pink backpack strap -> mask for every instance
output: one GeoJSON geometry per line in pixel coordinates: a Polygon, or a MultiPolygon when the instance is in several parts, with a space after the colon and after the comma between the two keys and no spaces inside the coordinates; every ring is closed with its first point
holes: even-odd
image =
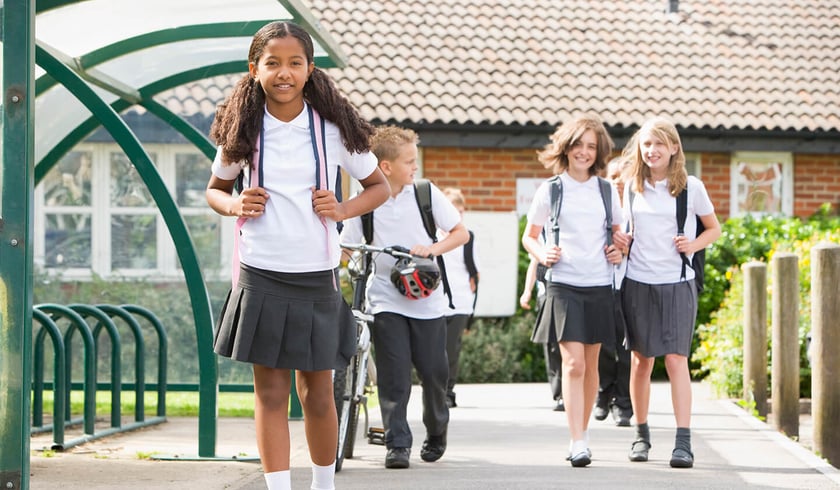
{"type": "MultiPolygon", "coordinates": [[[[261,178],[262,172],[263,140],[263,129],[261,129],[257,139],[248,177],[249,187],[257,187],[262,185],[261,178]]],[[[232,288],[237,287],[240,270],[239,241],[242,226],[248,218],[240,216],[236,221],[235,226],[235,233],[231,268],[232,288]]]]}
{"type": "MultiPolygon", "coordinates": [[[[316,162],[316,189],[329,189],[328,170],[328,165],[325,148],[325,123],[318,112],[311,105],[307,105],[310,118],[310,135],[316,162]]],[[[330,231],[326,218],[320,216],[320,220],[324,228],[326,236],[326,254],[329,258],[331,252],[330,243],[330,231]]],[[[337,285],[333,277],[333,285],[337,290],[337,285]]]]}

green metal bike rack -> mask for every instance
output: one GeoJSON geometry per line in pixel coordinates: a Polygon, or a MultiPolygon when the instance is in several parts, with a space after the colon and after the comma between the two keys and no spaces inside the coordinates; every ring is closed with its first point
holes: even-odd
{"type": "Polygon", "coordinates": [[[150,323],[157,333],[158,339],[158,355],[157,404],[156,415],[164,418],[166,414],[167,370],[168,366],[167,362],[168,344],[168,339],[164,328],[161,322],[157,316],[149,310],[141,306],[130,304],[121,305],[122,309],[130,313],[141,317],[150,323]]]}
{"type": "Polygon", "coordinates": [[[55,322],[44,312],[34,309],[33,314],[33,320],[38,322],[42,326],[36,337],[34,348],[33,373],[34,380],[33,385],[34,407],[41,408],[33,418],[33,423],[38,422],[43,426],[43,412],[44,346],[44,339],[48,334],[52,341],[55,355],[53,388],[54,394],[53,421],[52,427],[54,446],[62,446],[64,442],[65,400],[64,392],[66,388],[65,380],[65,369],[63,340],[61,332],[55,322]]]}
{"type": "MultiPolygon", "coordinates": [[[[62,340],[64,363],[64,374],[60,377],[55,377],[55,380],[63,379],[65,416],[64,420],[65,424],[74,424],[80,422],[72,419],[70,408],[70,396],[72,376],[72,364],[69,358],[72,354],[71,344],[74,333],[78,331],[81,336],[84,347],[84,389],[83,415],[82,420],[85,434],[93,434],[95,429],[96,391],[96,351],[95,342],[89,326],[85,320],[77,313],[68,307],[56,304],[40,304],[35,306],[35,310],[48,314],[53,321],[57,321],[61,318],[67,319],[69,323],[62,340]]],[[[42,409],[41,404],[37,403],[33,407],[33,414],[39,413],[42,409]]],[[[48,428],[39,423],[40,427],[37,431],[48,430],[48,428]]]]}

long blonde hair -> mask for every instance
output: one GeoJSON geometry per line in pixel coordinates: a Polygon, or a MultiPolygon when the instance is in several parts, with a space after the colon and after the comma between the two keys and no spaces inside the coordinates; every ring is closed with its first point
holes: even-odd
{"type": "Polygon", "coordinates": [[[594,115],[586,115],[567,121],[557,128],[551,137],[551,142],[545,146],[543,150],[538,152],[538,160],[546,168],[550,168],[555,175],[567,170],[569,164],[567,152],[583,135],[587,130],[591,130],[596,134],[597,142],[597,152],[594,164],[589,169],[590,175],[600,175],[606,167],[607,160],[614,146],[613,142],[600,119],[594,115]]]}
{"type": "Polygon", "coordinates": [[[679,134],[674,124],[664,117],[654,117],[645,122],[629,140],[622,153],[622,158],[629,162],[629,166],[627,170],[627,176],[633,192],[639,193],[643,192],[645,180],[650,179],[651,175],[649,167],[644,163],[640,146],[640,137],[643,132],[648,132],[656,138],[666,143],[672,148],[676,147],[678,151],[671,155],[666,175],[668,180],[670,196],[676,196],[687,186],[687,173],[685,167],[685,157],[679,134]]]}

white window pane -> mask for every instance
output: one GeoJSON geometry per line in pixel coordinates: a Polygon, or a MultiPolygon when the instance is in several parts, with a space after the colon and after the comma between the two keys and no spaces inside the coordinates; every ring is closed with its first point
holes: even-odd
{"type": "MultiPolygon", "coordinates": [[[[145,184],[134,166],[124,153],[111,152],[110,157],[110,205],[120,207],[142,207],[153,206],[154,202],[145,184]]],[[[154,163],[156,159],[156,154],[149,154],[154,163]]]]}
{"type": "Polygon", "coordinates": [[[131,215],[124,215],[114,214],[111,218],[111,269],[157,269],[157,263],[156,216],[151,214],[131,215]]]}
{"type": "Polygon", "coordinates": [[[44,265],[48,268],[87,268],[91,266],[91,216],[87,213],[80,213],[76,214],[46,214],[45,219],[45,250],[44,265]]]}

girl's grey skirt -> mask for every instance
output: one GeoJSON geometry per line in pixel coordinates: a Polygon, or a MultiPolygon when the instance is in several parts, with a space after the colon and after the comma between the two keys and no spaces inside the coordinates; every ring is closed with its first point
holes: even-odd
{"type": "Polygon", "coordinates": [[[558,283],[549,283],[543,305],[538,314],[531,340],[536,343],[546,343],[554,341],[569,341],[587,344],[601,344],[605,348],[614,348],[616,340],[615,330],[614,302],[619,298],[614,294],[611,286],[579,287],[558,283]]]}
{"type": "Polygon", "coordinates": [[[270,367],[308,371],[327,370],[347,365],[356,348],[356,330],[352,311],[334,285],[338,284],[337,270],[300,273],[286,273],[262,270],[242,264],[238,284],[229,293],[221,312],[214,339],[214,351],[219,355],[236,360],[270,367]]]}
{"type": "Polygon", "coordinates": [[[627,326],[627,350],[638,351],[643,357],[658,357],[667,354],[679,354],[687,357],[690,353],[697,312],[697,294],[693,280],[667,284],[650,285],[625,278],[622,288],[622,303],[627,326]]]}

